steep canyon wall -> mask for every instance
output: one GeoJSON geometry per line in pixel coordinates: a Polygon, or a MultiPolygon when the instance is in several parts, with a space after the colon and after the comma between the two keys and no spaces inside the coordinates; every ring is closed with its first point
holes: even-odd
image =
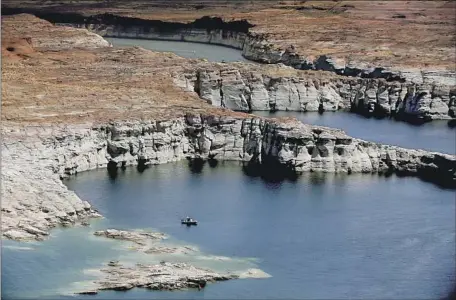
{"type": "Polygon", "coordinates": [[[101,167],[110,169],[137,164],[139,169],[151,164],[158,164],[185,159],[208,159],[241,161],[253,165],[275,164],[293,172],[312,172],[377,173],[381,174],[394,173],[417,176],[452,188],[456,187],[456,157],[447,155],[378,144],[351,138],[341,131],[322,127],[305,125],[297,122],[280,122],[258,118],[243,118],[224,116],[187,115],[186,117],[163,121],[128,121],[92,126],[33,126],[4,128],[4,139],[2,145],[3,174],[2,183],[2,232],[5,237],[19,240],[41,239],[47,236],[49,229],[58,225],[70,225],[99,215],[88,203],[78,198],[74,192],[68,190],[59,179],[71,174],[101,167]]]}

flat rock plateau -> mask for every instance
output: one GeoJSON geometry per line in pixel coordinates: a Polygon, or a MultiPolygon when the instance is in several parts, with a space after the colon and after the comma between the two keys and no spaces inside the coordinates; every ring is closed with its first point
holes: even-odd
{"type": "MultiPolygon", "coordinates": [[[[438,77],[423,76],[421,82],[399,83],[382,78],[369,81],[365,78],[351,78],[330,70],[298,70],[292,66],[231,63],[212,63],[198,59],[185,59],[171,53],[159,53],[139,48],[114,48],[99,35],[88,29],[58,26],[29,14],[2,16],[2,237],[22,241],[46,239],[51,228],[89,222],[90,218],[102,217],[94,207],[66,188],[61,179],[72,174],[97,168],[107,168],[113,173],[120,167],[135,165],[139,168],[185,159],[194,160],[234,160],[265,172],[274,167],[286,173],[316,172],[370,173],[411,175],[451,188],[456,188],[456,156],[379,144],[352,138],[340,130],[303,124],[294,119],[271,119],[234,111],[229,108],[247,110],[294,106],[302,110],[315,110],[321,106],[328,111],[355,105],[371,109],[371,100],[388,112],[397,109],[391,105],[401,99],[402,110],[412,114],[424,112],[432,118],[451,118],[455,94],[449,79],[454,79],[453,71],[447,63],[454,55],[450,34],[444,34],[449,23],[446,11],[453,9],[451,3],[435,1],[429,11],[442,13],[441,39],[421,43],[414,54],[397,51],[399,57],[367,48],[374,56],[365,56],[358,47],[368,47],[369,42],[384,35],[393,40],[390,47],[400,47],[399,38],[405,43],[419,42],[407,33],[416,33],[423,28],[434,28],[428,15],[422,16],[424,21],[407,21],[401,36],[390,34],[402,17],[390,19],[386,31],[370,35],[358,34],[367,40],[359,44],[347,40],[349,48],[338,42],[339,34],[325,36],[338,38],[318,44],[336,55],[342,55],[342,48],[353,52],[353,57],[371,60],[378,56],[396,66],[422,64],[430,64],[441,69],[438,77]],[[418,98],[420,105],[410,106],[418,98]]],[[[363,2],[355,1],[343,12],[329,15],[326,1],[315,7],[284,2],[284,7],[265,8],[256,13],[245,7],[228,11],[233,18],[246,18],[257,25],[253,30],[257,33],[268,32],[268,39],[279,45],[288,45],[292,39],[298,52],[307,49],[321,53],[320,49],[306,48],[308,41],[322,35],[321,31],[340,26],[355,26],[355,19],[369,10],[363,2]],[[287,26],[287,32],[272,25],[286,14],[307,25],[308,10],[321,11],[321,22],[332,22],[308,26],[287,26]],[[295,28],[304,28],[313,34],[300,34],[297,40],[295,28]],[[268,25],[261,20],[271,19],[268,25]]],[[[126,290],[137,286],[155,289],[175,289],[201,286],[208,282],[261,275],[260,271],[251,270],[243,274],[220,274],[185,264],[170,263],[128,266],[112,261],[102,271],[105,276],[89,294],[101,289],[126,290]]],[[[150,240],[161,240],[164,236],[159,233],[130,232],[108,229],[95,235],[135,242],[137,250],[148,254],[193,251],[189,248],[167,248],[161,245],[149,245],[150,240]]],[[[135,16],[176,21],[189,21],[210,13],[213,2],[209,2],[202,8],[187,12],[167,7],[161,15],[144,9],[135,16]]],[[[386,22],[381,13],[372,23],[360,23],[349,32],[386,22]]],[[[33,9],[33,3],[25,1],[3,1],[3,5],[20,5],[33,9]]],[[[406,18],[418,18],[419,9],[406,14],[406,18]]],[[[90,13],[103,13],[109,10],[95,8],[90,13]]],[[[128,12],[119,7],[119,14],[128,16],[128,12]]],[[[75,7],[75,11],[87,13],[86,9],[75,7]]]]}

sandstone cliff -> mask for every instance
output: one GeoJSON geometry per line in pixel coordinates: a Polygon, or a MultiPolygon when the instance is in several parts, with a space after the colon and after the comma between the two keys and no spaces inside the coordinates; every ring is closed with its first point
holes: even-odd
{"type": "MultiPolygon", "coordinates": [[[[244,163],[247,168],[263,167],[262,174],[280,169],[286,174],[303,172],[394,173],[412,175],[450,187],[455,188],[456,156],[413,150],[367,142],[349,137],[340,130],[306,125],[294,120],[267,119],[212,106],[191,93],[185,92],[173,83],[173,79],[190,90],[195,89],[204,97],[221,95],[233,97],[248,84],[254,85],[254,74],[246,75],[251,65],[234,64],[238,70],[227,71],[222,87],[211,87],[216,81],[212,74],[208,70],[223,70],[227,65],[180,58],[174,55],[153,52],[138,48],[116,49],[101,45],[95,48],[85,42],[71,43],[63,51],[60,38],[74,40],[86,36],[87,31],[54,26],[31,16],[21,15],[3,19],[2,30],[5,38],[23,40],[29,35],[36,32],[35,43],[46,41],[46,47],[34,47],[32,43],[8,50],[10,43],[2,46],[2,236],[13,239],[44,239],[49,233],[49,229],[59,225],[65,226],[81,222],[88,218],[101,216],[88,203],[83,201],[63,185],[59,178],[91,169],[107,168],[113,177],[118,167],[137,165],[140,172],[149,165],[181,160],[232,160],[244,163]],[[236,78],[231,84],[227,78],[236,78]]],[[[260,90],[267,80],[272,87],[273,74],[292,78],[302,71],[273,66],[264,69],[257,86],[260,90]]]]}
{"type": "Polygon", "coordinates": [[[329,74],[293,71],[284,66],[277,66],[273,72],[270,67],[260,67],[252,65],[248,67],[220,65],[213,67],[187,71],[176,76],[176,84],[188,90],[197,92],[201,98],[216,106],[242,111],[330,111],[345,110],[360,113],[365,115],[386,116],[394,116],[399,119],[416,120],[449,119],[456,117],[456,87],[427,82],[419,84],[407,82],[406,83],[394,82],[378,79],[369,79],[335,76],[329,74]]]}
{"type": "Polygon", "coordinates": [[[340,75],[337,79],[319,83],[310,78],[277,76],[273,78],[252,72],[240,74],[236,69],[219,71],[213,70],[200,71],[195,75],[201,80],[195,83],[202,92],[202,98],[210,101],[215,105],[243,111],[268,110],[311,111],[333,111],[344,109],[369,115],[374,114],[380,116],[392,116],[411,121],[424,121],[436,119],[450,119],[456,117],[456,73],[452,71],[412,70],[391,71],[384,68],[376,68],[337,61],[325,55],[312,60],[297,54],[290,48],[283,50],[279,49],[269,42],[261,35],[217,29],[184,28],[165,31],[150,27],[92,24],[61,24],[85,28],[105,37],[112,37],[197,42],[227,46],[242,50],[243,56],[254,61],[270,64],[283,64],[299,70],[321,70],[340,75]]]}
{"type": "Polygon", "coordinates": [[[138,164],[139,171],[150,164],[158,164],[186,159],[209,159],[241,161],[247,163],[280,166],[293,172],[330,172],[397,173],[417,176],[456,188],[456,157],[452,156],[377,144],[351,138],[339,130],[301,124],[294,121],[285,122],[255,118],[239,118],[227,116],[199,115],[187,115],[186,117],[163,121],[121,121],[89,127],[79,126],[38,126],[21,129],[4,127],[4,140],[2,144],[3,175],[2,182],[2,234],[6,237],[16,239],[40,239],[48,235],[48,230],[54,226],[74,223],[98,215],[87,202],[82,201],[59,181],[60,177],[100,167],[106,168],[115,173],[115,168],[138,164]]]}
{"type": "Polygon", "coordinates": [[[246,21],[224,21],[220,18],[205,17],[186,23],[155,20],[149,20],[106,14],[95,15],[87,17],[77,14],[48,13],[36,11],[42,17],[61,25],[84,28],[105,37],[114,37],[161,40],[187,41],[221,45],[236,48],[242,51],[243,56],[253,61],[269,64],[283,64],[299,70],[322,70],[340,76],[325,82],[317,82],[309,76],[276,76],[272,78],[257,72],[239,74],[235,69],[218,72],[214,70],[199,71],[197,77],[203,80],[197,83],[203,92],[202,97],[215,105],[243,111],[261,110],[322,111],[332,111],[343,109],[367,115],[390,116],[413,122],[421,122],[436,119],[450,119],[456,117],[456,73],[450,69],[415,68],[411,67],[393,68],[332,57],[328,55],[308,56],[302,54],[292,45],[286,48],[280,47],[268,40],[268,34],[248,30],[255,26],[246,21]]]}

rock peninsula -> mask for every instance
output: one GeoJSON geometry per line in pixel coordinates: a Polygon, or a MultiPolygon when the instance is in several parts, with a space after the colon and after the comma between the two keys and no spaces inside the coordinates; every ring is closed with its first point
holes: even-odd
{"type": "Polygon", "coordinates": [[[48,22],[29,15],[19,15],[4,18],[2,32],[5,38],[15,32],[15,37],[2,45],[3,66],[2,79],[2,136],[2,222],[3,236],[16,239],[42,239],[53,226],[71,224],[99,214],[92,207],[66,188],[58,179],[75,173],[97,168],[115,168],[133,165],[143,168],[148,165],[188,159],[234,160],[250,165],[276,164],[294,172],[397,173],[417,176],[450,187],[455,187],[456,156],[378,144],[349,137],[340,130],[302,124],[293,119],[268,119],[213,106],[198,97],[197,93],[187,91],[176,84],[176,78],[184,78],[193,65],[193,70],[218,68],[223,64],[214,64],[199,60],[189,60],[166,53],[157,53],[139,48],[118,49],[106,46],[100,37],[98,47],[84,47],[84,39],[94,37],[85,30],[52,26],[48,22]],[[61,35],[75,41],[74,46],[62,48],[61,35]]]}
{"type": "MultiPolygon", "coordinates": [[[[420,93],[419,87],[399,87],[385,81],[384,85],[371,85],[363,79],[343,79],[340,75],[298,70],[282,66],[247,67],[240,64],[225,64],[182,58],[170,53],[158,53],[139,48],[113,48],[101,37],[85,29],[57,26],[28,14],[3,17],[2,26],[2,237],[16,240],[41,240],[47,238],[51,229],[60,226],[70,226],[102,215],[89,203],[91,199],[81,199],[61,182],[62,178],[81,172],[98,168],[107,168],[112,175],[121,167],[137,166],[139,172],[151,165],[183,160],[227,160],[236,161],[248,168],[262,167],[265,172],[273,168],[296,174],[304,172],[366,173],[411,175],[451,188],[456,188],[456,156],[379,144],[352,138],[340,130],[303,124],[294,119],[270,119],[228,109],[255,105],[270,109],[271,105],[280,106],[294,97],[299,99],[290,105],[310,107],[361,106],[369,110],[372,93],[382,94],[390,110],[399,93],[402,102],[420,93]],[[361,80],[353,93],[344,80],[361,80]],[[271,79],[278,74],[286,74],[278,82],[271,79]],[[324,85],[327,76],[338,80],[324,85]],[[294,77],[310,76],[294,83],[294,77]],[[356,89],[366,90],[361,97],[356,89]]],[[[171,290],[196,287],[209,282],[259,275],[255,270],[240,274],[221,274],[185,264],[165,262],[159,265],[125,265],[112,262],[102,269],[104,277],[97,282],[97,289],[127,290],[136,287],[171,290]]],[[[158,241],[166,237],[161,233],[131,232],[109,229],[97,232],[97,236],[130,241],[138,245],[138,251],[151,255],[158,252],[182,253],[182,249],[148,245],[152,241],[158,241]]],[[[433,87],[431,97],[450,107],[451,91],[433,87]]]]}

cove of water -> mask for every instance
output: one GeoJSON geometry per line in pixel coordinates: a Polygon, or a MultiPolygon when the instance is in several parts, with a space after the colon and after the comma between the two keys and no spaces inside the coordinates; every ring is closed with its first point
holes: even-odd
{"type": "Polygon", "coordinates": [[[90,279],[82,270],[89,268],[95,268],[113,259],[147,262],[152,263],[164,258],[160,256],[134,254],[121,247],[121,242],[95,237],[91,234],[94,230],[109,228],[127,229],[152,228],[170,235],[176,243],[195,245],[204,253],[236,258],[232,261],[205,261],[200,257],[168,257],[169,261],[176,260],[188,260],[198,265],[222,269],[259,268],[273,276],[265,279],[245,279],[211,284],[201,291],[156,292],[138,288],[127,292],[104,292],[94,296],[77,296],[82,299],[313,299],[436,299],[446,294],[455,280],[455,195],[453,190],[445,190],[414,178],[385,177],[355,174],[343,175],[308,173],[293,181],[268,182],[260,178],[247,175],[237,163],[220,162],[215,168],[205,164],[202,169],[190,168],[186,161],[150,167],[141,174],[132,167],[120,172],[115,179],[109,177],[105,169],[81,173],[64,182],[83,199],[92,203],[107,218],[92,222],[91,227],[61,229],[53,230],[51,240],[39,243],[17,243],[3,240],[2,257],[2,295],[5,300],[29,297],[47,299],[65,298],[59,294],[76,286],[76,282],[90,279]],[[197,218],[200,225],[190,228],[181,225],[179,219],[187,215],[197,218]]]}
{"type": "Polygon", "coordinates": [[[162,52],[172,52],[182,57],[191,58],[204,58],[209,61],[218,62],[224,61],[229,62],[234,62],[238,61],[242,62],[244,61],[249,61],[243,57],[240,50],[223,46],[199,43],[174,41],[154,40],[137,39],[117,38],[104,38],[114,46],[139,46],[146,49],[162,52]]]}

